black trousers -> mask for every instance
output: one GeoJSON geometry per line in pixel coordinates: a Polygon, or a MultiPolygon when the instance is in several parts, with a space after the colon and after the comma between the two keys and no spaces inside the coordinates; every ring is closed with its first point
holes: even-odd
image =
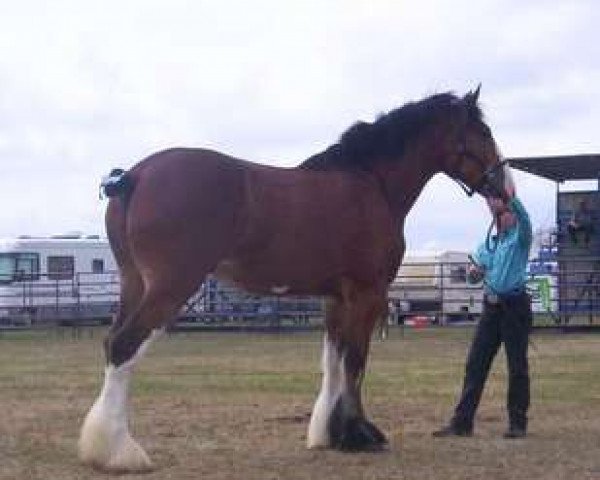
{"type": "Polygon", "coordinates": [[[524,294],[503,298],[499,304],[484,303],[483,315],[477,327],[467,360],[463,387],[460,399],[455,409],[453,424],[466,429],[472,429],[474,418],[492,362],[501,344],[504,344],[508,365],[508,382],[507,407],[510,424],[526,429],[527,425],[527,412],[530,401],[530,386],[527,355],[528,347],[528,336],[532,322],[530,295],[524,294]]]}

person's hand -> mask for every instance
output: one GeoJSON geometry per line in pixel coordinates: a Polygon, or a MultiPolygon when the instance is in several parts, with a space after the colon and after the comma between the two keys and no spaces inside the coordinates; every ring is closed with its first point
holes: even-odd
{"type": "Polygon", "coordinates": [[[507,206],[505,200],[497,196],[490,196],[486,198],[486,200],[491,212],[495,215],[499,214],[506,210],[507,206]]]}

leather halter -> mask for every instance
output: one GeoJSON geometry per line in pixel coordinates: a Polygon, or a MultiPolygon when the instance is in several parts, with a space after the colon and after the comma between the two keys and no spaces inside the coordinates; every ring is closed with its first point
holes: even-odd
{"type": "Polygon", "coordinates": [[[500,198],[505,198],[506,195],[497,183],[495,177],[497,169],[503,167],[507,162],[507,160],[503,160],[486,168],[485,164],[479,157],[468,150],[466,143],[466,135],[459,146],[457,154],[462,159],[457,168],[451,174],[451,178],[462,188],[466,195],[470,197],[477,193],[487,189],[500,198]],[[483,171],[481,176],[474,186],[467,185],[465,181],[460,178],[461,168],[466,161],[473,161],[479,165],[483,171]]]}

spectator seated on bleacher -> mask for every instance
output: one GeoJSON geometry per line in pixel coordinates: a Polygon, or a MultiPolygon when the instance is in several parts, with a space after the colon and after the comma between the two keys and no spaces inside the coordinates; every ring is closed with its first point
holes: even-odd
{"type": "Polygon", "coordinates": [[[580,201],[577,209],[573,213],[567,227],[571,240],[574,244],[578,244],[578,233],[583,233],[585,245],[588,246],[590,241],[591,236],[594,231],[592,216],[592,213],[589,208],[587,200],[584,199],[580,201]]]}

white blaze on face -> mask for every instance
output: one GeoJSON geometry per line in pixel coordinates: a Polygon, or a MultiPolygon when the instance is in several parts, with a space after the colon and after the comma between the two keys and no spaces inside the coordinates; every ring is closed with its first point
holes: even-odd
{"type": "Polygon", "coordinates": [[[121,470],[142,471],[151,468],[151,463],[145,452],[133,439],[129,433],[127,407],[128,387],[135,364],[162,330],[155,330],[142,344],[132,358],[118,367],[111,364],[106,368],[103,387],[96,401],[90,410],[82,426],[79,443],[79,451],[81,460],[85,463],[110,470],[121,470]]]}
{"type": "Polygon", "coordinates": [[[511,169],[508,165],[509,164],[504,164],[503,169],[504,178],[505,186],[505,190],[514,192],[516,193],[514,180],[511,169]]]}
{"type": "Polygon", "coordinates": [[[327,426],[332,413],[337,401],[343,392],[346,384],[344,361],[333,344],[329,341],[326,334],[324,341],[322,364],[323,373],[321,390],[314,406],[309,426],[307,438],[307,444],[308,448],[328,447],[330,444],[329,432],[327,426]]]}

